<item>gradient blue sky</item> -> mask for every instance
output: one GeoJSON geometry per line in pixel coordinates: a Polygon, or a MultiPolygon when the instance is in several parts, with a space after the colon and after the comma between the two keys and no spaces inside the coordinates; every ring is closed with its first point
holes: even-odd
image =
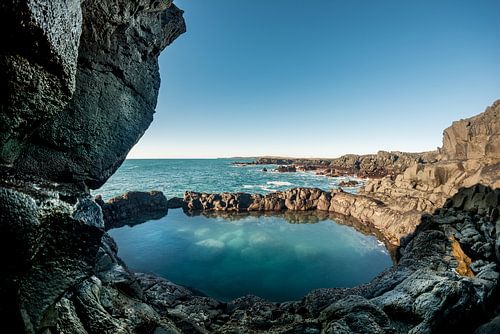
{"type": "Polygon", "coordinates": [[[417,1],[325,0],[303,1],[287,0],[176,0],[176,4],[184,10],[188,31],[161,55],[160,62],[162,81],[155,120],[144,136],[129,154],[129,158],[216,157],[271,155],[333,157],[348,153],[371,153],[381,149],[388,150],[421,151],[434,149],[441,144],[442,130],[454,120],[478,114],[500,96],[500,0],[472,0],[417,1]]]}

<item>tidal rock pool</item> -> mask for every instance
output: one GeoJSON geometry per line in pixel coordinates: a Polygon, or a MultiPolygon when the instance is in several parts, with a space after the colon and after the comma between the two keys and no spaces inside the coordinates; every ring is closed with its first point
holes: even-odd
{"type": "Polygon", "coordinates": [[[319,219],[309,214],[288,216],[281,215],[265,216],[187,216],[180,210],[171,210],[164,218],[131,227],[127,226],[109,231],[118,244],[119,250],[118,254],[132,270],[155,273],[174,282],[200,291],[206,295],[226,301],[248,294],[253,294],[276,302],[301,299],[311,289],[333,287],[352,287],[369,281],[382,271],[392,265],[392,260],[386,248],[375,236],[363,234],[350,226],[340,224],[331,219],[319,219]]]}

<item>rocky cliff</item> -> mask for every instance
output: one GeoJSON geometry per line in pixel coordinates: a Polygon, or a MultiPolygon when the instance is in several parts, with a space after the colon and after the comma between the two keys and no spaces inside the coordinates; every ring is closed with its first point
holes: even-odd
{"type": "Polygon", "coordinates": [[[134,332],[143,327],[145,331],[168,327],[168,321],[162,321],[157,314],[139,300],[141,290],[122,278],[127,271],[113,253],[112,241],[104,238],[104,223],[101,209],[89,195],[88,188],[100,187],[119,166],[130,149],[144,132],[152,120],[160,82],[157,59],[161,51],[185,30],[182,12],[169,1],[138,0],[132,1],[63,0],[57,1],[2,1],[0,14],[3,30],[0,38],[3,46],[0,52],[0,235],[1,255],[4,265],[0,279],[0,315],[5,328],[11,332],[98,333],[134,332]],[[132,314],[110,317],[99,330],[93,322],[104,309],[92,299],[100,285],[110,282],[122,288],[118,291],[110,288],[106,291],[123,297],[123,303],[117,307],[125,313],[136,304],[137,318],[132,314]],[[98,273],[109,268],[107,276],[98,273]]]}
{"type": "Polygon", "coordinates": [[[439,161],[428,163],[417,163],[412,165],[397,176],[391,176],[367,182],[363,194],[380,199],[393,208],[404,211],[416,210],[430,212],[442,206],[447,198],[453,195],[462,187],[469,187],[478,183],[489,186],[495,189],[500,187],[500,148],[499,144],[500,134],[500,101],[496,101],[482,113],[474,117],[456,122],[444,131],[443,144],[439,161]]]}
{"type": "Polygon", "coordinates": [[[498,162],[500,159],[500,100],[497,100],[483,113],[468,119],[453,122],[452,126],[444,130],[443,147],[442,145],[441,152],[445,159],[450,160],[489,160],[498,162]]]}
{"type": "Polygon", "coordinates": [[[8,1],[2,5],[2,15],[18,22],[30,21],[17,30],[4,29],[12,41],[16,41],[12,51],[5,52],[0,63],[6,64],[3,79],[8,96],[2,100],[2,119],[7,131],[2,131],[0,162],[13,165],[16,170],[59,182],[82,182],[92,189],[102,185],[120,165],[131,148],[143,134],[153,119],[160,82],[157,58],[161,51],[185,30],[182,12],[168,1],[103,1],[93,0],[83,1],[81,5],[79,0],[68,0],[61,3],[46,3],[42,1],[26,1],[19,13],[15,12],[8,1]],[[23,39],[24,34],[29,34],[33,41],[23,39]],[[26,47],[22,53],[17,49],[26,47]],[[40,51],[32,52],[33,47],[40,51]],[[39,68],[45,62],[45,67],[39,68]]]}

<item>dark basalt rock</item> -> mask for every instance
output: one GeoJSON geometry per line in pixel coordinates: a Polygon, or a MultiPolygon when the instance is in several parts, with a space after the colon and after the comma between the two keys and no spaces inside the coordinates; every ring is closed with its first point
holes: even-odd
{"type": "Polygon", "coordinates": [[[173,197],[169,199],[168,198],[167,205],[168,209],[173,209],[184,208],[185,204],[183,198],[177,197],[173,197]]]}
{"type": "Polygon", "coordinates": [[[3,267],[0,277],[0,316],[5,330],[16,333],[152,332],[156,330],[175,331],[147,305],[139,302],[142,292],[125,266],[116,259],[116,250],[107,243],[101,245],[104,228],[103,213],[88,192],[88,188],[100,186],[116,169],[152,120],[159,86],[157,57],[161,51],[185,30],[182,12],[169,1],[90,1],[68,0],[54,1],[5,1],[0,4],[0,23],[2,27],[0,61],[0,255],[3,267]]]}
{"type": "MultiPolygon", "coordinates": [[[[3,328],[14,333],[239,333],[424,333],[471,332],[480,326],[478,333],[497,330],[498,322],[493,311],[498,303],[500,237],[499,190],[478,185],[460,191],[435,213],[421,216],[419,209],[406,214],[396,212],[382,201],[368,196],[356,196],[339,191],[325,192],[318,189],[297,189],[267,195],[187,193],[183,206],[189,211],[302,211],[317,210],[348,215],[397,239],[404,236],[397,254],[397,264],[369,283],[352,289],[322,289],[311,292],[300,301],[274,303],[249,295],[226,304],[152,275],[133,273],[117,256],[117,246],[105,232],[101,207],[90,196],[88,189],[99,187],[117,168],[152,120],[159,83],[157,59],[159,52],[185,30],[182,12],[169,1],[138,0],[134,1],[63,0],[59,1],[3,1],[0,7],[0,19],[3,29],[0,57],[0,258],[3,266],[0,277],[0,316],[3,328]],[[422,218],[417,228],[415,217],[422,218]]],[[[492,178],[472,179],[471,185],[498,177],[498,132],[496,126],[498,102],[485,115],[461,123],[449,131],[443,151],[447,159],[472,158],[485,153],[495,163],[486,164],[484,171],[492,178]]],[[[404,154],[396,152],[380,152],[369,156],[348,156],[316,163],[324,168],[366,175],[398,174],[410,164],[426,165],[436,154],[404,154]]],[[[137,217],[151,198],[133,205],[125,201],[118,217],[101,202],[107,215],[121,220],[137,217]]],[[[440,164],[437,171],[427,174],[430,185],[435,185],[449,172],[440,164]]],[[[178,206],[157,195],[161,207],[178,206]]],[[[290,165],[297,160],[277,159],[276,163],[290,165]]],[[[408,184],[412,189],[422,185],[413,180],[408,184]]],[[[415,175],[424,169],[416,166],[415,175]]]]}
{"type": "Polygon", "coordinates": [[[101,210],[88,194],[73,190],[69,192],[50,184],[41,184],[35,185],[30,182],[12,184],[4,180],[0,186],[0,259],[4,265],[0,279],[0,314],[5,324],[9,324],[14,332],[32,332],[54,324],[54,305],[59,299],[61,295],[70,289],[77,283],[92,274],[96,256],[104,229],[101,210]]]}
{"type": "Polygon", "coordinates": [[[158,191],[153,191],[149,192],[128,192],[120,196],[112,198],[105,203],[100,195],[96,196],[95,200],[102,208],[105,226],[106,230],[119,227],[126,225],[136,225],[151,220],[161,218],[167,214],[169,205],[167,200],[163,193],[158,191]]]}
{"type": "Polygon", "coordinates": [[[277,173],[278,172],[283,173],[292,172],[296,172],[297,170],[295,166],[293,165],[281,165],[276,168],[277,173]]]}
{"type": "Polygon", "coordinates": [[[0,164],[12,164],[19,156],[31,134],[42,124],[62,111],[72,96],[75,89],[75,82],[82,17],[79,0],[65,0],[56,2],[38,1],[3,1],[0,5],[0,22],[2,33],[0,37],[1,48],[0,53],[0,120],[0,164]]]}
{"type": "Polygon", "coordinates": [[[83,20],[76,75],[76,88],[71,99],[65,108],[33,133],[30,137],[29,142],[15,163],[15,168],[26,173],[39,175],[51,180],[61,182],[81,182],[94,189],[102,185],[122,163],[132,146],[138,141],[153,119],[160,82],[157,58],[161,51],[185,30],[182,12],[168,1],[158,1],[144,0],[133,2],[126,1],[112,2],[96,0],[82,1],[83,20]]]}

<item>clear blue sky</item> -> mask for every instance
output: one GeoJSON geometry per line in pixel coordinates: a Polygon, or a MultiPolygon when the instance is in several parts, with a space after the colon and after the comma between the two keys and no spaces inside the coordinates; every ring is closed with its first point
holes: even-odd
{"type": "Polygon", "coordinates": [[[442,130],[454,120],[478,114],[500,96],[500,0],[426,0],[422,1],[320,0],[306,1],[284,0],[176,0],[176,4],[184,10],[188,31],[160,56],[162,82],[155,121],[128,157],[217,157],[270,155],[335,157],[345,153],[371,153],[381,149],[388,150],[421,151],[434,149],[441,144],[442,130]]]}

